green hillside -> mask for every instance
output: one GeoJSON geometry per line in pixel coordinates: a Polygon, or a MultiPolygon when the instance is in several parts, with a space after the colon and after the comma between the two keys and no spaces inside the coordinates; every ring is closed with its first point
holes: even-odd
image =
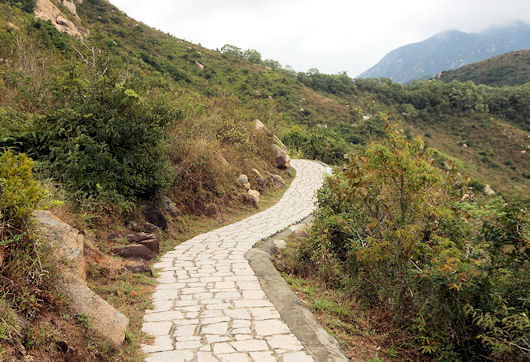
{"type": "Polygon", "coordinates": [[[69,359],[49,345],[71,332],[77,339],[72,360],[139,360],[139,344],[146,341],[139,328],[154,279],[145,273],[122,273],[103,262],[121,242],[107,237],[145,221],[143,210],[168,196],[179,211],[162,233],[165,251],[186,238],[252,211],[246,191],[235,182],[241,172],[249,176],[251,185],[259,185],[264,207],[281,195],[269,180],[275,173],[290,181],[290,170],[278,166],[271,151],[272,143],[288,147],[291,157],[317,159],[333,165],[344,165],[345,155],[365,152],[367,146],[384,138],[389,125],[397,122],[399,133],[409,141],[421,135],[437,167],[447,170],[448,161],[470,178],[470,192],[480,198],[487,183],[502,197],[527,200],[530,196],[530,83],[513,87],[497,88],[458,82],[422,81],[403,86],[386,79],[350,79],[346,74],[326,75],[315,69],[300,74],[272,60],[264,60],[256,50],[245,50],[231,44],[215,51],[181,40],[137,22],[104,0],[77,1],[77,14],[72,13],[61,1],[53,1],[64,21],[55,25],[34,15],[35,1],[0,0],[0,156],[0,286],[0,359],[22,358],[27,352],[37,360],[69,359]],[[113,349],[90,334],[86,319],[65,314],[65,301],[49,292],[51,273],[43,273],[47,251],[32,236],[28,218],[35,207],[45,207],[85,233],[89,242],[87,276],[90,287],[132,319],[123,349],[113,349]],[[270,132],[256,131],[256,118],[265,124],[270,132]]]}
{"type": "Polygon", "coordinates": [[[456,80],[462,82],[472,81],[476,84],[483,84],[496,87],[521,85],[530,82],[530,50],[520,50],[493,57],[483,61],[467,65],[460,68],[441,72],[436,78],[446,82],[456,80]]]}

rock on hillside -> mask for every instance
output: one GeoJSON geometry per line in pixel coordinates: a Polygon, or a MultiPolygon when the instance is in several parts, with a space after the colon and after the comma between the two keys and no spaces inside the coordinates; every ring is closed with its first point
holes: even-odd
{"type": "Polygon", "coordinates": [[[85,263],[83,250],[84,239],[78,230],[63,222],[48,211],[36,211],[34,216],[40,235],[48,240],[54,249],[54,257],[61,275],[57,282],[57,290],[68,298],[70,309],[75,313],[89,316],[93,330],[108,341],[117,346],[121,345],[124,340],[126,331],[129,321],[127,317],[115,309],[99,296],[88,288],[85,278],[85,263]]]}
{"type": "MultiPolygon", "coordinates": [[[[85,39],[88,35],[88,30],[85,29],[77,25],[68,18],[73,17],[78,22],[80,21],[74,1],[62,0],[61,4],[71,13],[69,14],[65,14],[54,4],[49,0],[36,0],[35,15],[39,19],[49,20],[58,30],[66,33],[72,36],[77,36],[85,39]]],[[[83,3],[83,0],[75,0],[79,3],[83,3]]]]}

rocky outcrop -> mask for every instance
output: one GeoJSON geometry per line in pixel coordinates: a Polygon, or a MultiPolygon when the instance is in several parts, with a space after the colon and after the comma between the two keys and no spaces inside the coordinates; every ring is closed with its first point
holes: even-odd
{"type": "Polygon", "coordinates": [[[290,168],[290,159],[288,155],[287,148],[276,135],[273,134],[260,120],[256,119],[253,126],[255,134],[263,133],[270,137],[271,141],[272,156],[273,156],[275,166],[282,169],[290,168]]]}
{"type": "MultiPolygon", "coordinates": [[[[34,14],[38,18],[50,21],[58,30],[66,33],[72,36],[77,36],[83,38],[87,38],[89,31],[75,24],[70,20],[69,20],[67,15],[62,12],[58,7],[49,0],[37,0],[34,14]]],[[[66,7],[75,19],[80,20],[77,14],[75,2],[64,0],[60,3],[66,7]]],[[[81,3],[83,1],[77,1],[81,3]]]]}
{"type": "Polygon", "coordinates": [[[290,167],[290,159],[288,155],[287,150],[282,148],[276,144],[272,144],[272,149],[275,165],[277,167],[283,169],[290,167]]]}
{"type": "Polygon", "coordinates": [[[69,306],[74,314],[83,314],[89,316],[93,331],[114,345],[119,346],[124,340],[129,320],[123,314],[116,310],[104,300],[88,288],[85,277],[84,244],[84,237],[74,228],[63,222],[48,211],[36,211],[34,215],[36,226],[41,236],[47,239],[55,250],[53,256],[57,263],[60,274],[56,286],[59,292],[65,295],[69,300],[69,306]]]}

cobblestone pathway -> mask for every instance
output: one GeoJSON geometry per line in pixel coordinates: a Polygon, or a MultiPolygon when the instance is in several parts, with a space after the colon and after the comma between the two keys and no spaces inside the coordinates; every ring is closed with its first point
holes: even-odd
{"type": "Polygon", "coordinates": [[[161,258],[155,267],[160,270],[157,289],[153,295],[153,310],[148,310],[144,318],[143,331],[155,337],[153,345],[143,345],[142,349],[147,355],[147,361],[313,361],[295,336],[281,319],[279,314],[263,292],[258,281],[244,255],[256,243],[307,217],[314,209],[314,193],[321,185],[325,167],[317,163],[303,160],[292,160],[292,166],[297,170],[297,176],[278,204],[264,211],[241,221],[195,237],[181,244],[161,258]]]}

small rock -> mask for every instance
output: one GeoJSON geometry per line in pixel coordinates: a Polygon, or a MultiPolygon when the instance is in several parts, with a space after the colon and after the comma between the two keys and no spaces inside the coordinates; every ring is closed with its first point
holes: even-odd
{"type": "Polygon", "coordinates": [[[254,122],[254,128],[256,131],[260,131],[267,128],[259,119],[255,119],[254,122]]]}
{"type": "Polygon", "coordinates": [[[237,178],[237,182],[238,184],[243,186],[245,184],[249,182],[248,177],[247,175],[243,174],[242,174],[237,178]]]}
{"type": "Polygon", "coordinates": [[[274,242],[274,246],[279,250],[285,249],[286,247],[286,242],[283,240],[275,240],[274,242]]]}
{"type": "Polygon", "coordinates": [[[69,26],[69,22],[65,18],[61,16],[57,16],[56,19],[56,24],[61,25],[67,27],[69,26]]]}
{"type": "Polygon", "coordinates": [[[305,227],[301,227],[303,228],[296,229],[293,233],[294,236],[300,238],[306,238],[308,235],[308,229],[310,228],[305,227]]]}
{"type": "Polygon", "coordinates": [[[156,235],[152,234],[148,234],[143,232],[133,232],[126,234],[126,237],[129,242],[133,243],[137,243],[144,240],[156,238],[156,235]]]}
{"type": "Polygon", "coordinates": [[[486,185],[483,191],[487,196],[492,196],[496,194],[494,190],[493,190],[489,184],[487,185],[486,185]]]}
{"type": "Polygon", "coordinates": [[[253,205],[254,203],[256,207],[259,202],[260,198],[260,193],[259,191],[250,189],[249,191],[248,189],[248,195],[250,195],[253,199],[253,205]]]}
{"type": "Polygon", "coordinates": [[[195,59],[195,63],[198,68],[202,71],[204,71],[205,68],[203,64],[202,64],[196,60],[195,59]]]}
{"type": "Polygon", "coordinates": [[[275,174],[271,176],[271,180],[275,188],[281,188],[285,186],[286,184],[284,180],[280,175],[275,174]]]}
{"type": "Polygon", "coordinates": [[[225,157],[221,156],[219,156],[219,159],[222,165],[226,168],[228,168],[230,165],[228,161],[227,161],[225,157]]]}
{"type": "Polygon", "coordinates": [[[144,215],[147,221],[159,227],[163,230],[167,230],[167,220],[160,208],[154,205],[152,205],[145,210],[144,211],[144,215]]]}
{"type": "Polygon", "coordinates": [[[248,204],[254,206],[256,209],[258,206],[257,202],[255,198],[256,197],[254,197],[247,193],[240,195],[241,199],[241,200],[244,204],[248,204]]]}
{"type": "Polygon", "coordinates": [[[245,189],[250,190],[251,188],[251,186],[249,182],[247,182],[242,185],[245,189]]]}
{"type": "Polygon", "coordinates": [[[162,230],[157,226],[148,222],[147,222],[143,224],[142,228],[145,232],[152,233],[160,232],[162,230]]]}
{"type": "Polygon", "coordinates": [[[160,244],[158,239],[156,238],[151,238],[153,239],[148,239],[140,241],[139,244],[145,246],[152,251],[157,254],[160,253],[160,244]]]}
{"type": "Polygon", "coordinates": [[[108,235],[107,238],[108,241],[114,241],[120,238],[122,236],[118,233],[112,233],[108,235]]]}
{"type": "Polygon", "coordinates": [[[138,244],[133,244],[119,249],[115,249],[114,252],[118,255],[124,258],[140,258],[145,260],[149,260],[153,259],[157,256],[154,252],[144,245],[138,244]]]}
{"type": "Polygon", "coordinates": [[[162,200],[162,206],[166,212],[168,212],[172,217],[176,217],[180,215],[181,213],[180,211],[175,204],[171,199],[163,195],[162,200]]]}
{"type": "Polygon", "coordinates": [[[148,264],[144,262],[138,261],[129,261],[131,262],[127,262],[124,266],[125,269],[133,273],[140,273],[145,274],[152,275],[152,271],[148,264]]]}
{"type": "Polygon", "coordinates": [[[205,215],[209,217],[215,216],[219,216],[220,214],[220,212],[218,206],[214,204],[207,204],[205,208],[205,215]]]}

